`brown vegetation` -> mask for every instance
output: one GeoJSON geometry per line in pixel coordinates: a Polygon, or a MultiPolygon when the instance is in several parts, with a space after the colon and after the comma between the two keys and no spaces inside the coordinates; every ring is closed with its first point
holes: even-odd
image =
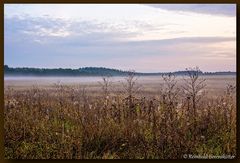
{"type": "Polygon", "coordinates": [[[124,87],[125,92],[121,94],[111,93],[111,82],[110,78],[103,78],[103,82],[100,85],[102,89],[102,94],[93,95],[88,93],[86,89],[81,87],[77,88],[56,84],[53,89],[42,89],[35,87],[29,90],[15,90],[10,88],[6,88],[4,94],[4,136],[5,158],[10,159],[33,159],[37,158],[44,159],[50,158],[54,159],[89,159],[93,158],[98,159],[139,159],[143,158],[164,159],[170,158],[172,159],[183,158],[183,154],[208,155],[236,155],[236,102],[235,87],[231,85],[227,86],[225,94],[220,95],[216,98],[212,98],[207,96],[202,92],[204,87],[204,80],[200,79],[197,72],[189,71],[188,79],[185,79],[185,85],[177,88],[175,76],[171,74],[163,76],[164,84],[160,86],[161,90],[157,98],[149,98],[138,96],[139,92],[139,87],[134,72],[130,73],[126,80],[124,87]]]}

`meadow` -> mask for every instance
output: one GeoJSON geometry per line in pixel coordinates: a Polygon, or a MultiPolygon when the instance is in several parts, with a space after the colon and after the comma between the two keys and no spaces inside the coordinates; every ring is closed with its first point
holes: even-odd
{"type": "Polygon", "coordinates": [[[4,78],[4,147],[6,159],[186,159],[185,155],[212,156],[236,156],[236,76],[199,76],[197,72],[189,72],[188,76],[176,76],[172,75],[136,77],[132,72],[127,77],[104,77],[54,78],[24,77],[20,78],[8,77],[4,78]]]}

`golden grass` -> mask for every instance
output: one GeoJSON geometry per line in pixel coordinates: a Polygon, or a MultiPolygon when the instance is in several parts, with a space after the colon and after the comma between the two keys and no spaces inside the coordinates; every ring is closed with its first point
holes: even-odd
{"type": "Polygon", "coordinates": [[[195,94],[197,99],[193,105],[192,96],[183,91],[182,87],[175,85],[171,88],[166,86],[171,82],[167,81],[159,88],[160,92],[147,96],[151,89],[141,92],[141,88],[137,93],[134,87],[121,90],[116,91],[109,84],[110,90],[100,86],[96,91],[74,86],[58,85],[46,88],[34,87],[30,89],[13,89],[10,87],[5,88],[4,93],[4,136],[5,158],[10,159],[93,159],[142,159],[146,158],[151,159],[172,159],[183,158],[183,154],[206,155],[236,155],[236,99],[235,88],[230,86],[223,92],[213,99],[209,94],[199,93],[195,94]],[[195,109],[193,113],[193,106],[195,109]]]}

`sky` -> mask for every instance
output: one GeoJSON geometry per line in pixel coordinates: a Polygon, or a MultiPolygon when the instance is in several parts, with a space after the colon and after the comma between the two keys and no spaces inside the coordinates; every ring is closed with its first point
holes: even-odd
{"type": "Polygon", "coordinates": [[[124,70],[134,70],[140,72],[167,72],[172,71],[185,70],[185,68],[198,66],[203,71],[236,71],[236,4],[4,4],[4,64],[10,67],[65,68],[96,67],[101,67],[114,68],[124,70]]]}

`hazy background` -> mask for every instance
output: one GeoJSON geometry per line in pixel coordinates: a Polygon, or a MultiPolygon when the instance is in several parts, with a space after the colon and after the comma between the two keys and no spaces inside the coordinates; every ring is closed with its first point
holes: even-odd
{"type": "Polygon", "coordinates": [[[76,68],[89,66],[115,68],[125,70],[133,69],[140,72],[161,72],[183,70],[187,67],[199,66],[202,71],[236,71],[236,4],[153,4],[149,5],[139,4],[52,4],[4,4],[4,63],[11,67],[69,68],[76,68]]]}

